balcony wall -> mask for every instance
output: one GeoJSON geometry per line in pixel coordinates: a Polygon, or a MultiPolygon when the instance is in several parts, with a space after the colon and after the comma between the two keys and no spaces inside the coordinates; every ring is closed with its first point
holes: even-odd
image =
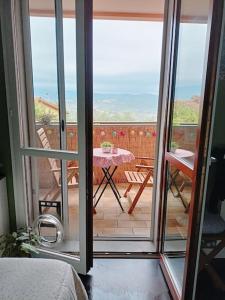
{"type": "MultiPolygon", "coordinates": [[[[156,128],[156,123],[131,123],[109,124],[106,123],[102,124],[94,124],[93,135],[93,141],[94,147],[100,147],[100,144],[104,141],[109,141],[117,147],[129,150],[136,156],[142,156],[155,157],[155,147],[157,135],[156,128]]],[[[196,125],[181,125],[175,127],[173,136],[180,148],[183,148],[189,150],[194,151],[194,143],[196,135],[196,125]]],[[[47,159],[42,159],[39,164],[39,171],[41,175],[39,178],[39,183],[40,187],[47,188],[53,181],[52,175],[50,171],[50,167],[47,159]]],[[[44,126],[37,124],[37,128],[44,127],[46,133],[50,144],[52,148],[57,149],[59,146],[58,142],[59,140],[59,126],[55,124],[44,126]]],[[[68,149],[73,151],[77,149],[77,128],[76,124],[67,124],[67,141],[68,149]]],[[[124,170],[131,170],[135,168],[136,160],[131,163],[121,165],[116,172],[114,178],[115,182],[121,183],[126,181],[124,174],[124,170]]],[[[100,168],[94,166],[94,184],[98,184],[102,177],[102,172],[100,168]]]]}

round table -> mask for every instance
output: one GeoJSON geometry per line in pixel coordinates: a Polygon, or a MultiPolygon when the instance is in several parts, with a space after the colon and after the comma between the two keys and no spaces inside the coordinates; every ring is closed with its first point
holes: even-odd
{"type": "Polygon", "coordinates": [[[118,203],[123,211],[125,211],[124,210],[120,201],[121,196],[118,190],[114,181],[113,180],[113,176],[118,166],[124,163],[128,163],[135,159],[134,154],[129,151],[124,149],[118,148],[116,154],[111,153],[103,153],[102,149],[100,148],[94,148],[93,151],[93,165],[101,168],[104,175],[96,191],[95,192],[93,197],[95,198],[98,192],[102,186],[103,186],[102,190],[94,205],[94,209],[96,207],[104,192],[107,186],[110,185],[111,188],[115,196],[118,203]],[[106,180],[105,185],[104,184],[104,180],[106,180]]]}
{"type": "MultiPolygon", "coordinates": [[[[189,208],[185,206],[185,203],[183,197],[179,188],[177,185],[176,180],[177,176],[180,174],[180,170],[179,169],[175,169],[174,173],[170,171],[170,182],[169,187],[172,193],[175,197],[180,197],[180,198],[182,201],[183,205],[184,205],[186,210],[189,208]],[[176,195],[172,189],[172,185],[173,185],[176,191],[176,195]]],[[[179,149],[178,147],[173,153],[179,160],[179,158],[187,162],[192,165],[194,164],[194,153],[191,151],[183,149],[179,149]]]]}

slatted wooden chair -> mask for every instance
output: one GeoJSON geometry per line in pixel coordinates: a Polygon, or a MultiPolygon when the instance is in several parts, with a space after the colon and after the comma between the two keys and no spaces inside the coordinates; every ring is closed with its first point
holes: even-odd
{"type": "Polygon", "coordinates": [[[128,192],[130,191],[133,185],[139,185],[139,188],[136,194],[128,211],[130,215],[133,211],[142,193],[146,186],[148,186],[152,187],[153,185],[154,162],[154,158],[144,157],[137,157],[135,158],[140,160],[140,164],[135,165],[137,166],[135,171],[125,171],[125,175],[129,184],[124,194],[124,197],[127,197],[128,192]],[[151,161],[151,164],[147,163],[147,161],[151,161]]]}
{"type": "MultiPolygon", "coordinates": [[[[50,168],[50,170],[53,176],[55,183],[53,186],[44,196],[39,202],[39,209],[41,214],[42,207],[53,207],[57,207],[58,211],[61,210],[56,206],[57,202],[56,199],[57,199],[60,193],[61,187],[61,168],[59,168],[57,164],[57,160],[53,158],[47,158],[50,168]]],[[[77,166],[73,166],[73,162],[68,162],[67,169],[67,180],[68,188],[77,187],[79,182],[78,171],[79,167],[77,166]]],[[[36,131],[41,144],[44,149],[51,149],[47,136],[43,128],[41,128],[36,131]]]]}

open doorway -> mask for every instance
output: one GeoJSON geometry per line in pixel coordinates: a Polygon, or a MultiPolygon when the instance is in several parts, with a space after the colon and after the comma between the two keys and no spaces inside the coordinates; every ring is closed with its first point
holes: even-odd
{"type": "MultiPolygon", "coordinates": [[[[120,241],[127,241],[122,248],[118,242],[116,248],[129,252],[131,241],[135,241],[137,251],[151,251],[149,246],[141,248],[136,241],[150,241],[153,237],[154,202],[155,174],[154,169],[157,157],[156,148],[158,136],[157,132],[161,63],[163,36],[164,14],[164,1],[132,1],[132,3],[125,1],[116,2],[112,1],[101,1],[95,0],[93,15],[93,140],[94,153],[93,158],[94,174],[93,185],[94,203],[93,232],[95,241],[104,241],[102,249],[110,250],[109,241],[120,241]]],[[[115,247],[111,246],[111,250],[115,252],[115,247]]],[[[101,247],[96,247],[99,251],[101,247]]]]}
{"type": "MultiPolygon", "coordinates": [[[[93,183],[94,203],[93,225],[94,241],[115,241],[122,242],[134,241],[140,252],[151,252],[150,242],[153,238],[155,210],[156,168],[158,161],[157,141],[159,137],[158,126],[161,120],[158,116],[161,109],[160,88],[162,49],[163,42],[164,10],[164,1],[135,1],[129,2],[99,1],[95,0],[94,4],[93,21],[93,121],[93,148],[101,148],[101,143],[110,142],[110,152],[123,150],[122,158],[117,159],[117,152],[109,174],[106,169],[112,165],[107,165],[104,174],[102,169],[103,165],[96,165],[94,157],[93,183]],[[102,194],[98,188],[104,176],[108,176],[108,185],[102,194]],[[147,247],[141,248],[137,240],[147,242],[147,247]],[[110,179],[110,174],[116,168],[115,172],[110,179]]],[[[55,31],[56,27],[54,1],[43,7],[34,0],[30,0],[29,22],[31,39],[32,69],[33,82],[31,84],[32,93],[28,108],[30,138],[29,145],[37,147],[41,150],[60,150],[72,152],[67,155],[67,162],[49,160],[49,157],[43,155],[33,163],[31,170],[32,176],[30,185],[35,192],[32,196],[34,216],[41,212],[55,212],[57,207],[63,219],[67,221],[67,233],[79,241],[79,200],[80,180],[79,167],[82,162],[74,158],[79,148],[77,118],[78,105],[77,100],[77,90],[76,31],[75,1],[62,1],[63,40],[55,39],[55,31]],[[59,102],[59,86],[57,82],[57,60],[60,53],[64,66],[64,80],[60,80],[65,91],[59,102]],[[61,186],[60,177],[68,181],[61,186]],[[73,157],[72,162],[69,157],[73,157]]],[[[185,148],[187,141],[179,137],[192,137],[190,132],[194,127],[186,124],[189,120],[185,119],[182,113],[187,107],[189,115],[193,113],[193,106],[183,100],[176,112],[182,115],[182,119],[176,127],[175,136],[179,141],[179,148],[185,148]]],[[[179,197],[175,197],[168,225],[168,232],[180,235],[181,225],[176,222],[175,217],[176,213],[185,214],[184,204],[179,197]]],[[[185,88],[180,95],[186,100],[185,88]]],[[[194,104],[197,99],[191,99],[194,104]]],[[[130,250],[123,247],[124,251],[130,250]]],[[[28,62],[30,57],[26,56],[28,62]]]]}
{"type": "MultiPolygon", "coordinates": [[[[149,242],[152,238],[154,209],[153,191],[155,186],[154,169],[156,158],[158,112],[164,17],[164,1],[146,0],[129,2],[100,1],[94,1],[93,24],[93,148],[100,148],[102,143],[109,142],[114,145],[114,151],[121,149],[125,150],[122,160],[113,165],[111,169],[117,168],[103,194],[100,189],[94,198],[93,230],[94,240],[141,240],[149,242]],[[130,185],[131,188],[124,198],[125,192],[130,185]]],[[[37,145],[41,148],[60,149],[76,152],[78,148],[77,104],[76,41],[76,19],[74,11],[75,1],[62,1],[63,23],[63,39],[62,52],[64,64],[65,100],[59,103],[58,94],[56,62],[57,56],[55,34],[55,22],[54,3],[49,7],[40,8],[36,1],[30,0],[30,18],[31,46],[33,70],[33,86],[34,100],[29,107],[34,141],[30,145],[37,145]],[[49,47],[42,47],[48,43],[49,47]]],[[[60,204],[61,215],[65,218],[65,202],[67,209],[66,213],[69,217],[68,232],[74,235],[79,227],[79,173],[77,161],[67,163],[67,173],[72,168],[78,168],[64,192],[59,186],[60,193],[55,196],[55,191],[60,183],[56,178],[49,160],[45,157],[41,157],[33,170],[32,183],[39,192],[38,196],[45,205],[53,196],[55,202],[60,204]]],[[[93,194],[97,190],[104,175],[101,165],[94,165],[93,180],[93,194]]],[[[44,208],[40,211],[49,212],[55,212],[55,207],[44,208]]],[[[54,166],[60,170],[60,160],[54,166]]],[[[146,252],[152,251],[148,245],[146,252]]],[[[34,207],[38,203],[34,198],[34,207]]]]}

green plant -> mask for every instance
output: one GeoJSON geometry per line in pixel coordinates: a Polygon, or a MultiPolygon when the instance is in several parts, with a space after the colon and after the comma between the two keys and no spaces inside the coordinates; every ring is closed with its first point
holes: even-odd
{"type": "Polygon", "coordinates": [[[39,119],[39,120],[41,123],[41,124],[45,125],[49,125],[54,118],[53,114],[49,113],[47,113],[42,115],[41,115],[39,119]]]}
{"type": "Polygon", "coordinates": [[[197,124],[198,122],[199,111],[198,110],[198,106],[189,106],[187,102],[188,101],[178,101],[174,103],[173,122],[174,125],[187,124],[197,124]]]}
{"type": "Polygon", "coordinates": [[[105,141],[101,143],[101,148],[105,148],[112,147],[112,143],[107,141],[105,141]]]}
{"type": "Polygon", "coordinates": [[[40,122],[45,125],[49,125],[49,123],[53,121],[57,122],[59,119],[59,113],[56,111],[47,107],[40,102],[38,102],[38,99],[35,99],[35,118],[36,122],[40,122]]]}
{"type": "Polygon", "coordinates": [[[38,239],[37,235],[34,234],[30,228],[26,229],[22,228],[17,231],[18,232],[12,232],[14,233],[0,235],[0,257],[30,257],[31,253],[38,253],[37,248],[36,250],[36,245],[38,245],[38,239]]]}
{"type": "Polygon", "coordinates": [[[171,149],[175,149],[179,148],[179,144],[176,142],[172,141],[171,144],[171,149]]]}

